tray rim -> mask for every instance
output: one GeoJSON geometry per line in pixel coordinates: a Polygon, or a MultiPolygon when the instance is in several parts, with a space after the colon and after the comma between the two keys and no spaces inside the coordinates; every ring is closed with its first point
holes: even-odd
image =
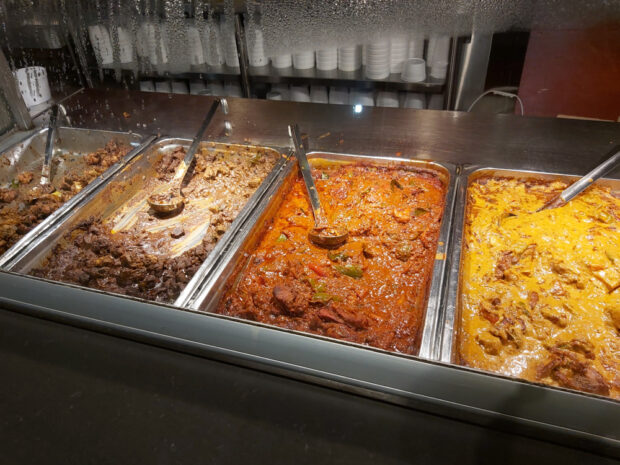
{"type": "MultiPolygon", "coordinates": [[[[457,341],[460,315],[459,297],[461,285],[461,268],[463,257],[465,211],[467,207],[467,191],[471,182],[488,174],[493,176],[493,172],[497,172],[496,176],[528,178],[567,180],[578,180],[580,175],[544,171],[497,167],[475,164],[464,164],[458,178],[456,203],[452,233],[451,261],[448,272],[448,281],[443,314],[445,318],[440,327],[441,349],[437,360],[455,367],[486,375],[494,376],[520,382],[530,385],[543,387],[554,390],[569,392],[583,396],[600,399],[605,399],[620,405],[620,399],[615,399],[582,391],[570,389],[510,376],[495,372],[462,365],[456,360],[458,347],[457,341]]],[[[620,179],[614,178],[602,178],[596,182],[617,183],[620,188],[620,179]]]]}
{"type": "MultiPolygon", "coordinates": [[[[137,144],[120,160],[96,178],[77,194],[66,202],[27,233],[0,256],[0,269],[9,269],[27,253],[38,239],[50,229],[58,225],[72,210],[80,208],[82,202],[94,192],[142,151],[155,139],[155,135],[141,135],[140,133],[82,128],[75,128],[61,125],[57,130],[62,131],[69,130],[79,132],[96,132],[102,134],[109,134],[112,138],[114,134],[135,135],[137,144]]],[[[10,150],[24,143],[30,144],[34,138],[46,133],[49,128],[41,128],[19,142],[12,145],[5,150],[10,150]]]]}
{"type": "Polygon", "coordinates": [[[284,187],[284,183],[296,169],[297,161],[293,158],[285,165],[252,214],[242,226],[234,242],[208,278],[197,285],[194,294],[188,297],[185,304],[189,309],[203,314],[207,316],[228,319],[245,324],[250,324],[276,330],[329,341],[398,356],[429,359],[437,359],[440,348],[440,340],[437,336],[440,320],[439,315],[443,310],[443,289],[447,282],[447,253],[451,240],[452,217],[456,198],[455,186],[458,175],[458,166],[450,163],[424,159],[408,158],[401,158],[389,156],[365,155],[314,150],[307,153],[308,160],[330,158],[337,161],[365,161],[377,164],[416,166],[429,169],[448,177],[445,183],[445,203],[434,263],[431,272],[419,349],[416,355],[404,354],[329,337],[300,331],[287,329],[264,323],[254,322],[232,316],[220,315],[199,309],[206,300],[215,297],[213,288],[225,269],[249,238],[255,228],[261,228],[257,224],[264,212],[274,200],[274,196],[284,187]],[[437,259],[440,254],[443,258],[437,259]]]}

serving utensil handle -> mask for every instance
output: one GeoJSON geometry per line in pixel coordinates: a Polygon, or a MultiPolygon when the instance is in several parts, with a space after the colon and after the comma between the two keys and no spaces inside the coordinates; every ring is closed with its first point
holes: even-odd
{"type": "Polygon", "coordinates": [[[58,111],[58,105],[53,105],[51,109],[50,117],[46,141],[44,160],[42,169],[41,184],[49,184],[50,180],[51,164],[51,159],[52,159],[54,143],[56,135],[58,111]]]}
{"type": "Polygon", "coordinates": [[[203,137],[213,118],[218,107],[224,100],[223,106],[226,114],[228,106],[225,99],[216,99],[212,104],[204,119],[189,148],[186,153],[182,162],[184,169],[176,171],[174,179],[176,180],[184,176],[191,163],[203,137]]]}
{"type": "Polygon", "coordinates": [[[312,176],[311,171],[299,129],[298,125],[295,123],[288,127],[291,138],[294,146],[297,159],[309,196],[315,219],[315,224],[317,227],[326,224],[315,184],[312,176]]]}
{"type": "Polygon", "coordinates": [[[620,146],[615,146],[609,153],[609,158],[566,189],[560,194],[560,197],[564,203],[568,202],[584,190],[595,181],[603,176],[613,169],[620,161],[620,146]]]}

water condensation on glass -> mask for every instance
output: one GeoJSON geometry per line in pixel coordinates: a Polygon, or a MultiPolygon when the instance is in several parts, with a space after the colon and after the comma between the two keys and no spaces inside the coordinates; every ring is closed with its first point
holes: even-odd
{"type": "Polygon", "coordinates": [[[296,52],[362,44],[383,38],[406,34],[422,33],[428,37],[432,33],[453,36],[468,36],[475,30],[479,32],[500,32],[512,29],[569,29],[589,27],[597,23],[620,19],[620,1],[616,0],[318,0],[308,1],[286,0],[265,0],[260,2],[265,52],[270,56],[296,52]]]}

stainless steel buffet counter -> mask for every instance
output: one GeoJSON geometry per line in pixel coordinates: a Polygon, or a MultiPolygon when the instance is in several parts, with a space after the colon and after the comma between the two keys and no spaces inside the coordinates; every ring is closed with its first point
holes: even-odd
{"type": "MultiPolygon", "coordinates": [[[[547,387],[471,370],[440,362],[444,315],[432,322],[435,341],[422,358],[392,354],[296,334],[207,314],[49,282],[4,271],[0,274],[0,304],[5,308],[237,364],[247,366],[430,412],[620,457],[620,403],[610,399],[547,387]]],[[[620,130],[616,124],[564,120],[475,115],[444,112],[373,108],[355,114],[350,106],[319,105],[232,99],[230,105],[231,136],[226,136],[221,115],[216,118],[205,140],[265,146],[281,150],[289,145],[286,125],[294,121],[308,134],[311,150],[395,158],[445,162],[460,166],[473,163],[507,169],[531,169],[568,174],[583,173],[600,159],[612,145],[620,142],[620,130]]],[[[86,128],[151,133],[183,138],[194,133],[210,98],[116,91],[86,91],[66,103],[73,122],[86,128]],[[105,106],[111,118],[98,118],[105,106]]],[[[454,249],[448,240],[438,250],[446,268],[454,265],[454,249]]],[[[440,300],[452,288],[441,280],[440,300]]],[[[246,234],[251,226],[248,220],[235,234],[246,234]]],[[[446,217],[451,217],[453,204],[448,202],[446,217]]],[[[231,234],[230,244],[238,237],[231,234]]],[[[440,315],[446,306],[438,306],[440,315]]],[[[610,176],[620,177],[618,170],[610,176]]]]}

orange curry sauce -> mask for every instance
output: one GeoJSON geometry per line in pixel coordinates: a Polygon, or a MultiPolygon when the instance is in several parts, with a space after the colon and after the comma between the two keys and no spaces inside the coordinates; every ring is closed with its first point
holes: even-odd
{"type": "Polygon", "coordinates": [[[506,178],[484,177],[471,183],[468,190],[461,280],[459,350],[460,362],[469,366],[557,386],[620,398],[620,198],[607,187],[594,185],[562,207],[535,212],[568,186],[565,182],[506,178]]]}
{"type": "Polygon", "coordinates": [[[313,163],[314,164],[312,172],[328,221],[337,226],[346,227],[350,235],[346,244],[331,250],[320,248],[309,241],[308,232],[315,224],[303,180],[299,177],[285,196],[277,213],[267,226],[259,245],[251,255],[241,275],[228,283],[232,283],[216,312],[295,330],[303,331],[412,355],[418,351],[426,304],[444,207],[446,187],[436,172],[411,167],[364,164],[313,163]]]}

